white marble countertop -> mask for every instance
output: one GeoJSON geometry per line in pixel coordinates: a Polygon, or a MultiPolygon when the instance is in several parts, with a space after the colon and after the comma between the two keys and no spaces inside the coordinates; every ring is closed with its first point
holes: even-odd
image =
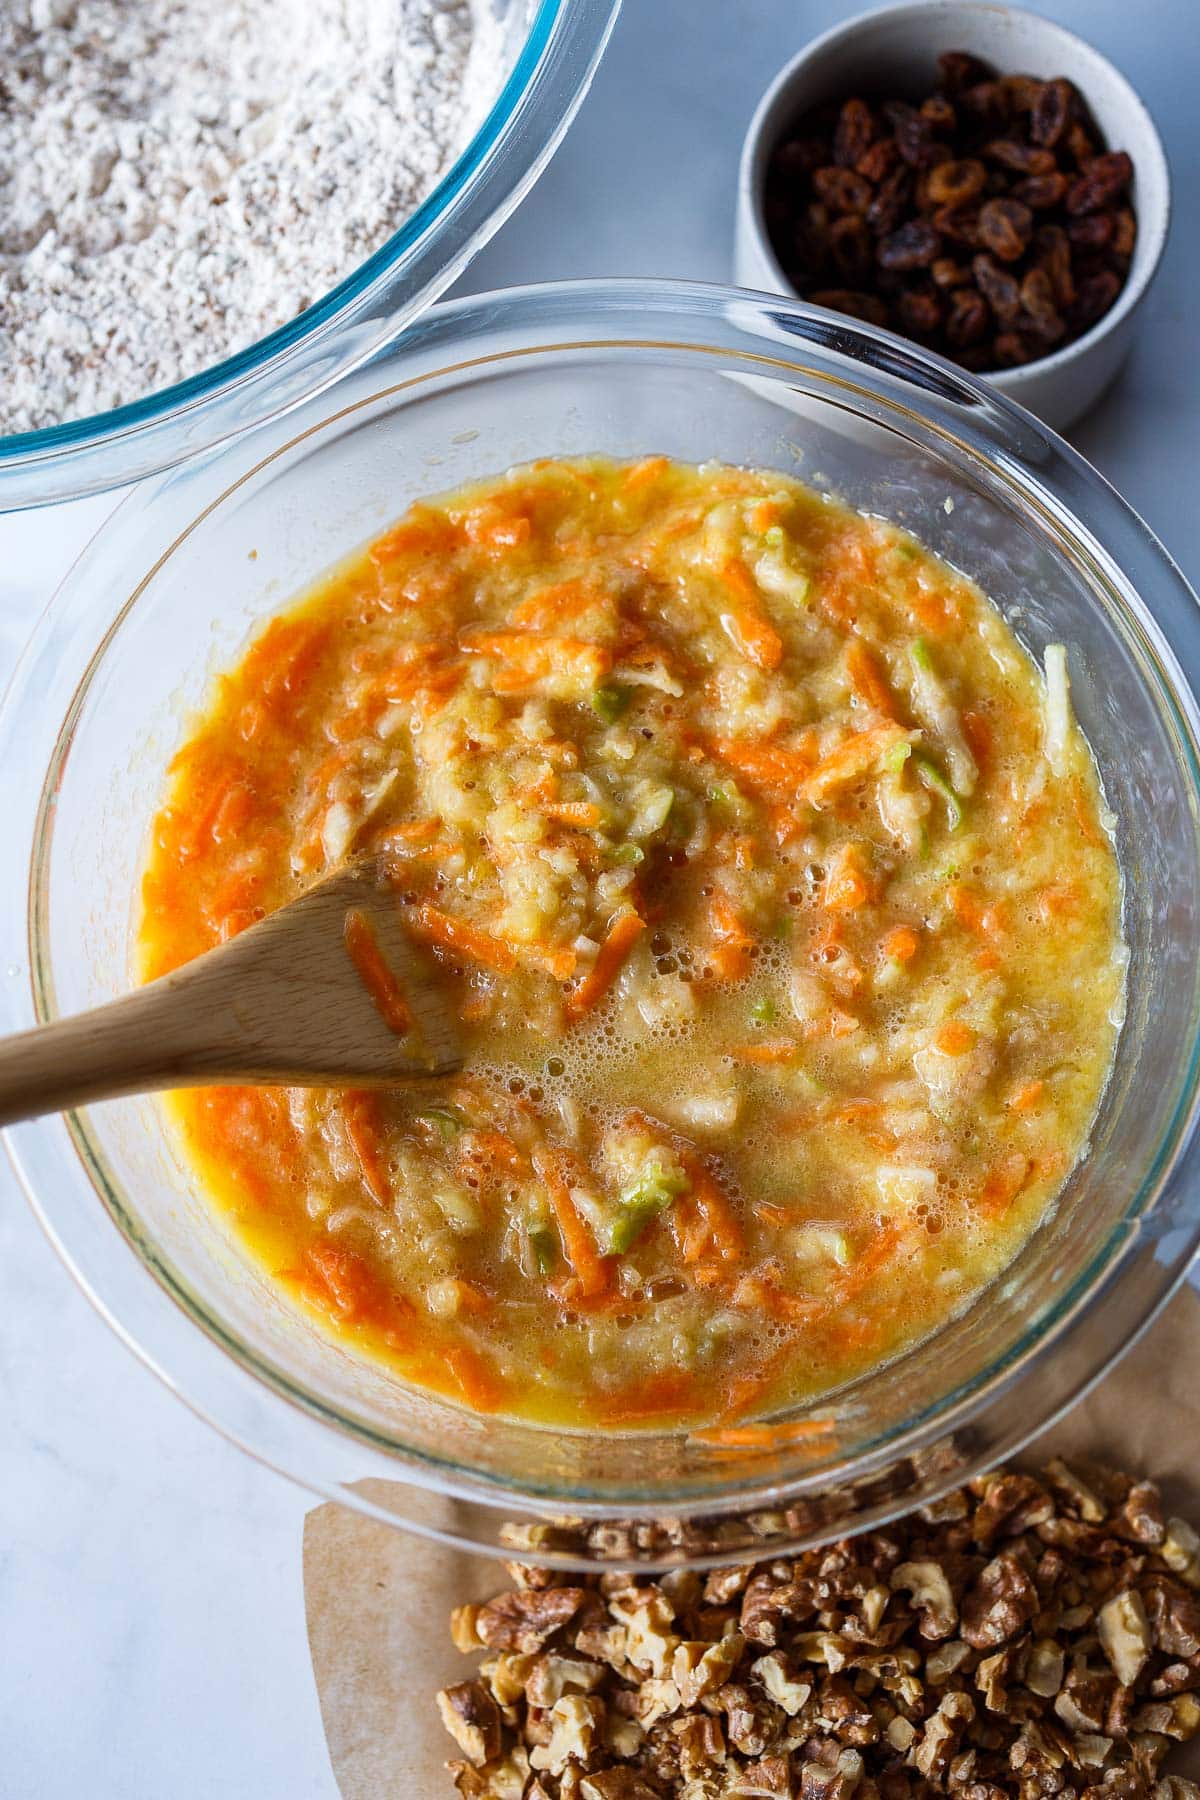
{"type": "MultiPolygon", "coordinates": [[[[337,1800],[320,1724],[304,1629],[299,1540],[308,1497],[225,1444],[156,1382],[95,1316],[43,1240],[6,1165],[0,1167],[0,1658],[0,1793],[16,1800],[160,1800],[337,1800]]],[[[469,271],[464,289],[594,273],[729,278],[736,152],[754,103],[777,67],[810,35],[853,10],[833,0],[627,0],[610,51],[578,120],[539,187],[469,271]]],[[[1200,385],[1194,325],[1200,278],[1196,196],[1200,191],[1200,117],[1193,0],[1042,0],[1039,9],[1080,30],[1122,66],[1156,113],[1173,167],[1177,211],[1171,244],[1131,362],[1119,385],[1073,436],[1079,446],[1149,520],[1194,582],[1200,579],[1200,510],[1195,497],[1200,385]]],[[[106,499],[0,520],[0,681],[60,575],[112,503],[106,499]]]]}

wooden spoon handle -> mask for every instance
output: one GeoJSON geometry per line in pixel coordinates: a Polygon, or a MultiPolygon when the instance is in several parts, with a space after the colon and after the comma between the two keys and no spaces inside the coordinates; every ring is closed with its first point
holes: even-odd
{"type": "Polygon", "coordinates": [[[130,1093],[184,1084],[200,1077],[195,1045],[180,1037],[178,1016],[156,983],[104,1006],[0,1041],[0,1126],[38,1115],[130,1093]]]}
{"type": "Polygon", "coordinates": [[[449,1073],[462,1063],[453,1022],[413,959],[411,947],[390,906],[378,921],[392,965],[405,974],[417,1029],[400,1037],[374,1006],[342,941],[346,909],[374,892],[365,873],[351,867],[217,948],[106,1006],[0,1041],[0,1125],[105,1098],[169,1087],[225,1083],[316,1086],[388,1086],[449,1073]]]}

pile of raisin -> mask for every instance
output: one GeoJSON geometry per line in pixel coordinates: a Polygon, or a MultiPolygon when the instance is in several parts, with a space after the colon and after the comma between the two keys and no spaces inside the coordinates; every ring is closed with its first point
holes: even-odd
{"type": "Polygon", "coordinates": [[[898,331],[977,372],[1023,365],[1078,338],[1111,308],[1127,277],[1137,231],[1128,195],[1134,169],[1127,153],[1106,149],[1083,98],[1069,80],[998,74],[965,51],[940,55],[935,92],[919,103],[851,97],[810,111],[778,143],[769,165],[764,199],[767,228],[781,266],[798,294],[816,304],[898,331]]]}

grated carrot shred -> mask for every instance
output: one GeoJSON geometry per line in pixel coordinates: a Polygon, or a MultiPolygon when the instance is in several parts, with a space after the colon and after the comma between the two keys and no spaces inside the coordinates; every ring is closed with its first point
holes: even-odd
{"type": "Polygon", "coordinates": [[[868,903],[873,896],[874,888],[864,864],[862,846],[852,842],[840,847],[830,861],[821,892],[822,905],[829,911],[840,912],[853,911],[868,903]]]}
{"type": "Polygon", "coordinates": [[[643,458],[630,466],[624,476],[622,485],[625,493],[631,493],[653,484],[670,466],[668,457],[660,455],[643,458]]]}
{"type": "Polygon", "coordinates": [[[492,1412],[498,1409],[507,1397],[508,1386],[491,1362],[469,1345],[461,1342],[448,1344],[441,1348],[439,1353],[462,1397],[469,1406],[480,1412],[492,1412]]]}
{"type": "Polygon", "coordinates": [[[717,1449],[775,1449],[796,1444],[836,1438],[836,1422],[830,1418],[786,1422],[706,1427],[689,1432],[689,1441],[717,1449]]]}
{"type": "Polygon", "coordinates": [[[580,639],[534,631],[484,632],[473,631],[460,634],[460,646],[470,654],[484,655],[498,660],[501,665],[492,679],[496,693],[514,693],[553,676],[567,676],[591,687],[597,686],[612,667],[612,653],[606,646],[580,639]]]}
{"type": "Polygon", "coordinates": [[[691,1199],[701,1215],[718,1256],[724,1262],[736,1261],[743,1255],[745,1246],[741,1227],[733,1211],[730,1200],[716,1179],[694,1152],[682,1151],[679,1158],[691,1184],[691,1199]]]}
{"type": "Polygon", "coordinates": [[[722,567],[721,577],[732,597],[732,611],[720,615],[720,623],[730,641],[744,658],[758,668],[767,671],[775,670],[782,661],[784,649],[782,639],[763,611],[758,590],[743,563],[738,558],[729,558],[722,567]]]}
{"type": "Polygon", "coordinates": [[[820,805],[838,789],[859,779],[871,771],[888,749],[909,738],[909,733],[895,725],[880,725],[852,735],[845,739],[821,760],[806,781],[803,797],[812,804],[820,805]]]}
{"type": "Polygon", "coordinates": [[[409,917],[410,926],[415,935],[444,950],[467,956],[472,960],[501,973],[509,972],[515,967],[516,957],[511,947],[500,939],[463,921],[454,918],[426,901],[411,910],[409,917]]]}
{"type": "Polygon", "coordinates": [[[610,928],[591,968],[573,991],[565,997],[564,1008],[567,1023],[572,1025],[593,1009],[609,990],[638,938],[646,928],[646,921],[636,912],[628,911],[619,915],[610,928]]]}
{"type": "Polygon", "coordinates": [[[847,672],[854,692],[867,707],[886,721],[895,721],[895,704],[893,696],[871,652],[861,638],[857,635],[850,638],[846,653],[847,672]]]}
{"type": "Polygon", "coordinates": [[[412,1014],[401,985],[383,954],[369,917],[361,909],[351,908],[346,915],[343,933],[345,947],[360,978],[385,1024],[400,1037],[411,1031],[413,1022],[412,1014]]]}
{"type": "Polygon", "coordinates": [[[546,1190],[558,1227],[564,1255],[578,1280],[580,1291],[585,1299],[605,1292],[610,1286],[610,1265],[600,1254],[590,1231],[573,1201],[565,1174],[562,1155],[549,1145],[533,1151],[532,1159],[535,1170],[546,1190]]]}
{"type": "Polygon", "coordinates": [[[377,1097],[363,1090],[348,1090],[342,1097],[341,1108],[347,1136],[358,1162],[364,1185],[373,1199],[381,1206],[390,1207],[393,1201],[392,1186],[385,1155],[382,1125],[377,1097]]]}

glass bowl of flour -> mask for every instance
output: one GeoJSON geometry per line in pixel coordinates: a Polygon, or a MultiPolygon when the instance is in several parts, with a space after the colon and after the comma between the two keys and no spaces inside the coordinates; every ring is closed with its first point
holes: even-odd
{"type": "Polygon", "coordinates": [[[621,0],[223,0],[0,0],[0,510],[48,503],[115,487],[196,455],[312,396],[394,337],[446,288],[537,179],[586,93],[621,0]]]}

